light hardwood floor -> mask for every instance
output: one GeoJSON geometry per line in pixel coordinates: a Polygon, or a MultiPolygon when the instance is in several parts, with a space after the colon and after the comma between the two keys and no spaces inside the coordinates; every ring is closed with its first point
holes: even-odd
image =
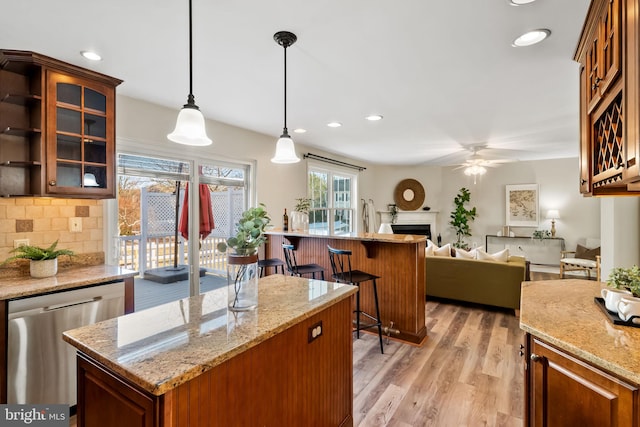
{"type": "Polygon", "coordinates": [[[375,335],[367,334],[354,342],[354,426],[521,426],[523,422],[523,365],[518,351],[524,337],[514,313],[454,303],[428,301],[426,309],[428,340],[421,348],[391,340],[385,348],[385,354],[380,354],[375,335]]]}

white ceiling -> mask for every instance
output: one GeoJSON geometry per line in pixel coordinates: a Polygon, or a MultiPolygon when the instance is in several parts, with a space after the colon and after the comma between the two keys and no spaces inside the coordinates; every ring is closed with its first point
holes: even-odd
{"type": "MultiPolygon", "coordinates": [[[[505,0],[313,0],[193,0],[194,96],[205,117],[273,136],[274,144],[283,127],[283,49],[273,39],[273,33],[284,29],[296,33],[298,40],[288,51],[288,129],[295,141],[364,161],[385,164],[456,164],[471,154],[461,147],[482,144],[494,149],[478,151],[481,157],[520,160],[530,160],[578,156],[578,65],[572,59],[589,0],[540,0],[525,6],[513,7],[505,0]],[[526,48],[511,48],[511,42],[525,30],[549,27],[552,37],[538,45],[526,48]],[[370,123],[363,118],[372,113],[383,114],[384,120],[370,123]],[[327,128],[329,120],[343,123],[341,128],[327,128]],[[291,133],[298,126],[308,130],[304,135],[291,133]]],[[[188,0],[128,0],[3,1],[0,48],[31,50],[123,79],[117,93],[179,109],[186,101],[188,91],[188,0]],[[80,50],[96,50],[105,58],[94,64],[78,56],[80,50]]],[[[215,144],[226,143],[209,132],[215,144]]],[[[169,132],[175,123],[166,124],[169,132]]]]}

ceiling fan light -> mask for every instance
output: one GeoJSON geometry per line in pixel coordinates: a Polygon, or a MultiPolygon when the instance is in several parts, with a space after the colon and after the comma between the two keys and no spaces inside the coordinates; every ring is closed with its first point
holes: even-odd
{"type": "Polygon", "coordinates": [[[275,156],[271,160],[271,162],[281,164],[288,164],[300,162],[300,158],[296,154],[293,140],[287,135],[283,134],[278,140],[276,145],[276,149],[275,156]]]}
{"type": "Polygon", "coordinates": [[[178,115],[175,128],[173,132],[167,135],[168,139],[174,142],[186,145],[197,146],[206,146],[212,144],[212,140],[208,138],[206,133],[204,116],[196,106],[189,106],[185,105],[180,111],[178,115]]]}

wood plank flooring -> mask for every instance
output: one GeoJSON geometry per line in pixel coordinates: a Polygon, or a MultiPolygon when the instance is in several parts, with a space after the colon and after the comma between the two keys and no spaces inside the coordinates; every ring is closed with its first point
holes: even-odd
{"type": "MultiPolygon", "coordinates": [[[[480,306],[443,301],[426,301],[427,341],[422,348],[392,340],[385,347],[385,354],[380,353],[377,335],[364,333],[359,340],[354,340],[353,358],[354,370],[354,427],[386,426],[397,427],[435,426],[440,427],[475,426],[523,426],[523,362],[519,354],[519,347],[523,340],[523,334],[519,327],[519,321],[512,312],[480,306]]],[[[531,280],[558,279],[558,274],[532,272],[531,280]]],[[[75,416],[70,425],[75,427],[75,416]]]]}

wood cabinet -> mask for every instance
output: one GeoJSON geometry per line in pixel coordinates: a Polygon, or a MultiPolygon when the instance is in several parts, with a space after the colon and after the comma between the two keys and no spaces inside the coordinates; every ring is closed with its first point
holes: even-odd
{"type": "Polygon", "coordinates": [[[625,194],[638,190],[636,182],[640,180],[640,171],[637,158],[640,129],[640,101],[638,94],[639,69],[638,64],[639,28],[636,18],[639,0],[592,0],[574,58],[580,65],[579,75],[580,93],[580,166],[579,187],[582,194],[589,195],[608,195],[625,194]]]}
{"type": "MultiPolygon", "coordinates": [[[[303,319],[281,332],[231,357],[221,357],[222,361],[213,367],[200,365],[201,372],[190,374],[192,378],[164,392],[154,394],[117,372],[111,364],[107,367],[84,353],[78,352],[78,392],[77,427],[142,427],[159,426],[184,427],[249,426],[258,425],[281,426],[348,426],[353,424],[353,367],[351,323],[351,298],[346,298],[303,319]],[[318,328],[322,329],[320,335],[311,335],[318,328]]],[[[173,330],[173,341],[156,337],[145,337],[146,341],[156,339],[155,350],[144,354],[164,366],[172,366],[177,353],[171,354],[171,347],[181,345],[180,360],[190,364],[207,353],[208,346],[198,345],[189,349],[190,339],[185,339],[186,344],[179,344],[180,331],[173,330]]],[[[258,323],[258,312],[239,314],[239,323],[245,317],[258,323]]],[[[126,370],[136,363],[120,359],[112,365],[124,364],[126,370]]],[[[222,314],[225,336],[228,327],[224,319],[235,315],[230,312],[222,314]]],[[[174,381],[171,369],[161,385],[174,381]]],[[[209,346],[215,345],[215,339],[210,337],[209,346]]],[[[205,336],[215,332],[195,332],[205,336]]],[[[213,320],[205,318],[203,322],[211,324],[213,320]]],[[[125,343],[122,351],[127,352],[125,343]]]]}
{"type": "Polygon", "coordinates": [[[638,387],[599,369],[529,334],[526,334],[525,349],[525,426],[592,426],[596,427],[617,426],[640,426],[638,410],[639,400],[638,387]]]}
{"type": "Polygon", "coordinates": [[[97,198],[115,198],[115,88],[122,81],[32,52],[9,50],[0,50],[0,196],[51,196],[97,198]]]}

